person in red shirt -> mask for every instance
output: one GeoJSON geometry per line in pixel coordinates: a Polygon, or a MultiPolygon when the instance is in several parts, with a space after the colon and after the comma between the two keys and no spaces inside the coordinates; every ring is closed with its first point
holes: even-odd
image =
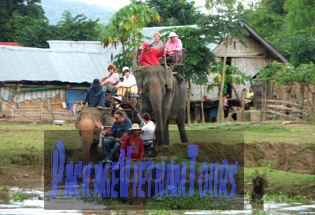
{"type": "Polygon", "coordinates": [[[132,134],[127,136],[124,140],[120,148],[121,149],[126,149],[128,145],[129,146],[133,146],[132,147],[131,159],[136,159],[143,158],[144,152],[144,142],[141,136],[140,135],[141,129],[138,124],[133,124],[130,130],[132,131],[132,134]]]}
{"type": "Polygon", "coordinates": [[[150,46],[147,42],[143,42],[142,46],[141,47],[142,51],[140,57],[140,63],[142,66],[153,65],[160,65],[159,57],[162,57],[164,53],[164,49],[158,50],[150,46]]]}

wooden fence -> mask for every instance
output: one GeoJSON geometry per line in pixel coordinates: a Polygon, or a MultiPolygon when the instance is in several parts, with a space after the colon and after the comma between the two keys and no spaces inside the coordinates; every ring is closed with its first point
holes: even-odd
{"type": "Polygon", "coordinates": [[[262,110],[265,116],[266,121],[267,120],[277,119],[294,120],[303,120],[307,119],[309,112],[306,106],[304,105],[282,100],[275,100],[267,99],[266,102],[265,110],[262,110]]]}
{"type": "Polygon", "coordinates": [[[73,122],[76,117],[71,110],[67,110],[65,106],[64,102],[56,101],[51,102],[48,100],[44,101],[36,102],[29,102],[26,104],[22,104],[18,106],[16,103],[5,102],[6,110],[3,112],[6,119],[6,121],[18,123],[53,123],[54,120],[61,120],[69,122],[73,122]]]}

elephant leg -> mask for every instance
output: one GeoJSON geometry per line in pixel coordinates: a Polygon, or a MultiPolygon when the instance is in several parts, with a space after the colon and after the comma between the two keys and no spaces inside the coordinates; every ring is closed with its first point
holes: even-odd
{"type": "Polygon", "coordinates": [[[185,143],[189,142],[186,130],[185,129],[185,109],[181,109],[179,112],[178,118],[177,116],[176,123],[180,134],[180,138],[182,143],[185,143]]]}
{"type": "Polygon", "coordinates": [[[98,157],[97,144],[91,144],[90,151],[90,157],[91,161],[95,164],[98,162],[98,157]]]}
{"type": "Polygon", "coordinates": [[[163,143],[166,145],[169,145],[170,144],[169,135],[169,130],[168,126],[169,124],[169,120],[166,120],[166,123],[164,131],[164,139],[163,143]]]}

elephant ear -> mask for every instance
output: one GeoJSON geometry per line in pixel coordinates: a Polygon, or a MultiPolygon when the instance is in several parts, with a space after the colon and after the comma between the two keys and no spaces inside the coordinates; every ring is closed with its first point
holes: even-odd
{"type": "Polygon", "coordinates": [[[137,71],[133,71],[133,75],[135,76],[136,80],[136,81],[139,85],[142,81],[143,79],[142,75],[143,77],[143,70],[135,70],[137,71]]]}

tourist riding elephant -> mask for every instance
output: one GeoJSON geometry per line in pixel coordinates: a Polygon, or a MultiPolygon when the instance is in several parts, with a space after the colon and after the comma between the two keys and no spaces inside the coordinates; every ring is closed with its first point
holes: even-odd
{"type": "Polygon", "coordinates": [[[77,118],[75,122],[75,127],[79,132],[81,139],[83,155],[83,164],[88,164],[89,161],[93,161],[93,163],[98,162],[97,145],[99,142],[99,134],[100,136],[102,126],[111,126],[114,121],[113,117],[108,114],[102,114],[101,111],[96,108],[92,107],[85,107],[80,113],[77,118]]]}
{"type": "Polygon", "coordinates": [[[186,102],[186,82],[177,83],[176,79],[173,77],[171,68],[166,69],[159,65],[155,66],[147,66],[139,69],[134,72],[138,85],[142,85],[143,91],[141,101],[141,113],[148,112],[153,115],[153,118],[156,124],[156,142],[158,146],[165,145],[169,145],[169,132],[168,128],[169,120],[175,119],[180,133],[181,142],[185,143],[189,141],[185,130],[186,102]],[[172,90],[166,89],[166,83],[172,83],[172,90]],[[170,79],[173,79],[173,81],[169,82],[170,79]]]}

